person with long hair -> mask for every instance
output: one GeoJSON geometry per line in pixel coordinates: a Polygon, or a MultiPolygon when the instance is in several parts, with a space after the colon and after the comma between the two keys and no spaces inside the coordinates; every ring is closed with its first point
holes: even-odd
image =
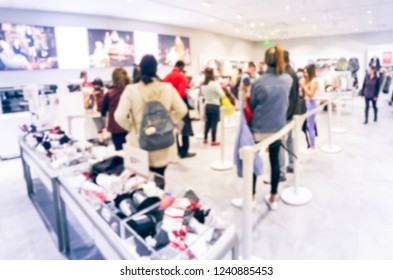
{"type": "MultiPolygon", "coordinates": [[[[251,88],[251,93],[249,103],[252,113],[252,118],[250,123],[250,127],[254,137],[255,142],[260,142],[282,129],[287,123],[287,113],[290,91],[293,81],[290,75],[286,73],[286,64],[284,58],[284,52],[278,45],[267,50],[265,54],[265,61],[268,67],[267,71],[256,80],[251,88]]],[[[271,167],[271,192],[265,196],[266,202],[271,210],[277,209],[278,205],[278,187],[280,179],[280,167],[279,154],[281,143],[281,139],[269,145],[269,159],[271,167]]],[[[255,200],[257,176],[254,173],[253,180],[253,190],[254,200],[253,205],[256,205],[255,200]]],[[[237,207],[242,207],[243,203],[243,199],[233,199],[232,204],[237,207]]]]}
{"type": "MultiPolygon", "coordinates": [[[[161,102],[164,107],[170,112],[174,122],[177,122],[185,116],[188,110],[186,105],[174,87],[169,83],[164,83],[157,77],[157,62],[153,55],[145,55],[142,59],[140,65],[141,73],[140,80],[137,84],[127,85],[122,94],[117,109],[114,114],[115,120],[118,124],[128,132],[126,145],[129,145],[140,148],[139,142],[141,125],[144,114],[146,100],[161,102]]],[[[168,164],[178,160],[176,144],[175,143],[171,146],[163,149],[148,152],[149,156],[149,163],[151,171],[164,176],[168,164]]],[[[164,189],[164,182],[158,186],[164,189]]]]}
{"type": "Polygon", "coordinates": [[[366,103],[365,112],[365,119],[364,124],[368,123],[369,112],[370,102],[371,102],[373,107],[374,113],[374,122],[377,122],[378,116],[377,100],[379,95],[381,80],[374,66],[370,66],[368,70],[366,77],[365,77],[362,89],[362,92],[365,98],[365,105],[366,103]]]}
{"type": "Polygon", "coordinates": [[[116,151],[123,149],[123,145],[125,142],[127,131],[120,126],[116,121],[114,117],[114,114],[118,106],[120,98],[125,88],[130,82],[127,71],[123,68],[118,68],[113,71],[112,76],[112,81],[113,85],[104,98],[101,110],[101,114],[103,117],[107,117],[107,129],[111,134],[112,141],[115,147],[116,151]]]}
{"type": "MultiPolygon", "coordinates": [[[[308,64],[304,70],[304,78],[299,81],[301,92],[300,94],[305,98],[307,111],[310,111],[314,109],[318,106],[317,101],[315,98],[319,85],[316,76],[316,71],[315,64],[308,64]]],[[[307,118],[307,128],[309,136],[310,146],[306,153],[315,153],[315,140],[316,134],[315,123],[316,115],[314,114],[307,118]]]]}
{"type": "Polygon", "coordinates": [[[205,98],[205,105],[206,103],[205,111],[205,115],[206,123],[205,121],[204,140],[204,144],[208,144],[208,134],[210,130],[212,131],[211,135],[212,139],[211,146],[217,146],[221,144],[216,140],[217,125],[220,119],[220,111],[221,99],[226,96],[219,83],[215,79],[214,70],[211,68],[206,68],[204,72],[205,79],[201,87],[202,94],[205,98]]]}

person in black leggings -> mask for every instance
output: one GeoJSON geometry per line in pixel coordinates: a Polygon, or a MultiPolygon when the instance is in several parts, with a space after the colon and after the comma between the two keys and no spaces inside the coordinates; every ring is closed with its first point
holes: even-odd
{"type": "MultiPolygon", "coordinates": [[[[280,168],[279,155],[281,143],[281,139],[269,145],[269,160],[271,167],[271,194],[273,195],[277,195],[278,193],[278,187],[280,179],[280,168]]],[[[256,193],[256,187],[257,177],[254,173],[253,176],[253,195],[257,194],[256,193]]]]}

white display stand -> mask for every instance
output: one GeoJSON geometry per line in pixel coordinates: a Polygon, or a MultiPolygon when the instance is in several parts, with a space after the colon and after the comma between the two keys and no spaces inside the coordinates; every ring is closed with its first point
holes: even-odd
{"type": "Polygon", "coordinates": [[[220,171],[224,171],[232,169],[234,166],[234,165],[231,161],[227,160],[217,160],[212,162],[211,161],[210,167],[215,170],[220,171]]]}

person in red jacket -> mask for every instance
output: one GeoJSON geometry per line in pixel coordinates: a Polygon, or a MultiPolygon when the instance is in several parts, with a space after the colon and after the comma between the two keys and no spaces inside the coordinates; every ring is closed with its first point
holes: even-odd
{"type": "MultiPolygon", "coordinates": [[[[187,78],[183,72],[185,67],[185,63],[180,60],[176,62],[175,67],[163,80],[163,82],[171,83],[178,92],[181,97],[187,105],[188,109],[190,109],[187,98],[187,91],[190,87],[189,82],[187,78]]],[[[181,134],[182,144],[181,146],[178,140],[178,149],[180,158],[186,158],[193,157],[197,154],[193,153],[189,153],[189,137],[193,136],[193,132],[191,123],[191,119],[188,112],[184,118],[183,117],[184,125],[181,134]]]]}
{"type": "Polygon", "coordinates": [[[127,85],[130,83],[127,72],[124,68],[118,68],[113,71],[112,76],[113,87],[109,91],[104,97],[103,103],[101,109],[101,115],[104,117],[108,116],[107,129],[111,134],[113,144],[114,144],[116,151],[123,150],[123,145],[126,141],[127,131],[117,124],[114,118],[114,114],[117,108],[122,94],[127,85]]]}

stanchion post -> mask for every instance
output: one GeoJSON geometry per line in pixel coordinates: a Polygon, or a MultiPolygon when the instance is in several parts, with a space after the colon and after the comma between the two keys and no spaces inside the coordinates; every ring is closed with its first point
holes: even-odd
{"type": "Polygon", "coordinates": [[[341,152],[341,148],[339,146],[335,145],[333,145],[332,140],[332,99],[331,97],[328,101],[328,144],[321,147],[321,149],[323,152],[332,154],[341,152]]]}
{"type": "Polygon", "coordinates": [[[221,132],[221,152],[221,162],[224,163],[225,151],[225,115],[224,110],[225,112],[225,107],[220,107],[220,114],[221,132]]]}
{"type": "Polygon", "coordinates": [[[212,169],[220,171],[223,171],[227,170],[232,169],[234,165],[232,161],[225,160],[225,134],[224,113],[226,109],[225,107],[220,107],[220,124],[221,134],[220,155],[220,159],[212,162],[210,165],[212,169]]]}
{"type": "Polygon", "coordinates": [[[241,151],[241,156],[243,164],[243,222],[242,226],[243,230],[242,235],[242,256],[243,260],[250,260],[252,252],[252,195],[253,174],[254,152],[251,146],[246,146],[241,151]]]}
{"type": "Polygon", "coordinates": [[[346,131],[346,129],[342,127],[341,128],[342,106],[342,96],[341,91],[336,97],[336,102],[337,106],[336,111],[336,127],[333,127],[332,130],[333,132],[338,133],[345,133],[346,131]]]}
{"type": "Polygon", "coordinates": [[[199,125],[200,123],[199,133],[197,133],[195,137],[198,139],[204,139],[204,124],[203,120],[204,110],[204,106],[203,97],[200,96],[198,99],[199,115],[199,125]]]}
{"type": "Polygon", "coordinates": [[[301,134],[301,130],[302,124],[304,120],[304,117],[298,116],[294,116],[294,126],[293,130],[294,140],[294,152],[296,156],[294,160],[294,186],[284,189],[281,194],[281,199],[287,204],[295,206],[299,206],[304,205],[310,202],[312,198],[312,193],[307,189],[300,186],[300,166],[299,151],[301,134]]]}
{"type": "Polygon", "coordinates": [[[292,133],[294,138],[293,139],[293,151],[296,156],[294,159],[294,190],[295,194],[298,194],[298,190],[300,186],[300,179],[299,174],[300,160],[299,156],[300,156],[299,150],[300,144],[300,133],[302,125],[302,118],[299,116],[295,115],[294,118],[294,122],[295,122],[293,131],[292,133]]]}

